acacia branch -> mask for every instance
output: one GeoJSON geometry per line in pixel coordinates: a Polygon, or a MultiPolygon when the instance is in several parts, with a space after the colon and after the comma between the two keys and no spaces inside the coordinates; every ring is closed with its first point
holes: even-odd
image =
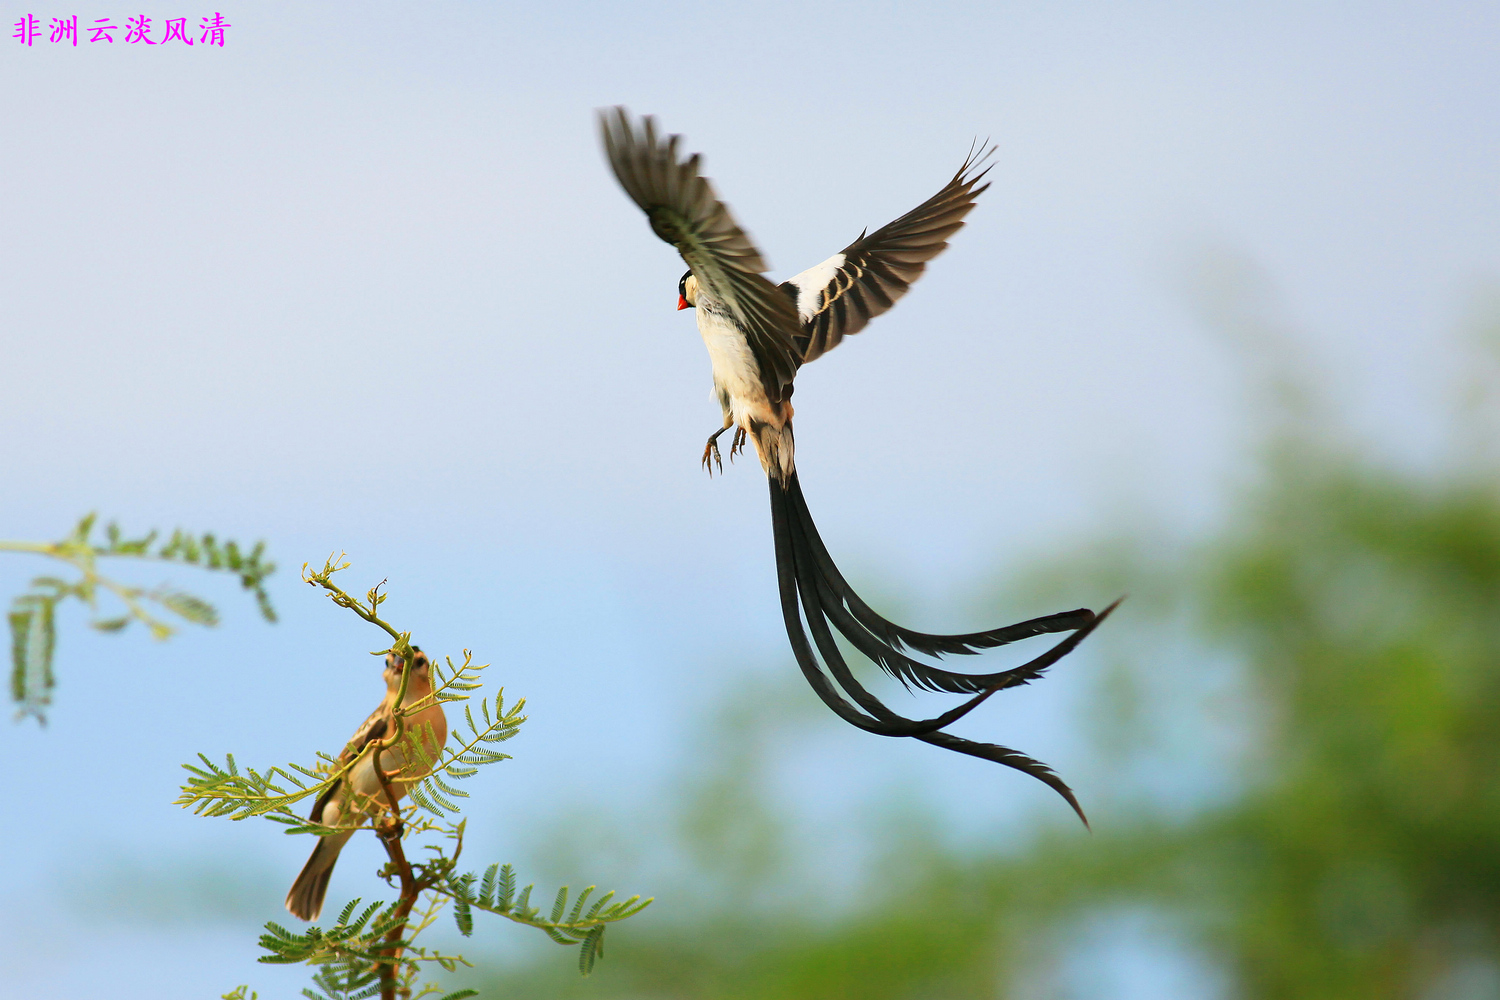
{"type": "Polygon", "coordinates": [[[417,878],[405,854],[402,839],[404,824],[391,781],[392,775],[382,766],[377,748],[373,764],[391,814],[390,822],[377,831],[387,851],[391,864],[400,880],[400,893],[397,906],[392,913],[392,925],[385,936],[381,962],[379,968],[382,1000],[395,1000],[397,988],[397,970],[402,950],[401,946],[411,913],[423,891],[427,888],[428,878],[417,878]]]}
{"type": "Polygon", "coordinates": [[[378,753],[395,745],[405,733],[405,722],[401,709],[407,689],[415,652],[410,642],[410,632],[401,632],[378,616],[378,607],[387,598],[378,592],[384,581],[368,590],[366,597],[368,604],[362,603],[333,582],[332,574],[349,566],[342,553],[338,558],[330,556],[321,572],[309,573],[308,564],[303,565],[303,579],[310,585],[320,587],[329,592],[330,599],[337,605],[352,611],[362,619],[381,628],[395,640],[388,651],[403,660],[402,674],[393,709],[395,724],[394,731],[386,738],[378,742],[376,769],[380,773],[378,753]]]}

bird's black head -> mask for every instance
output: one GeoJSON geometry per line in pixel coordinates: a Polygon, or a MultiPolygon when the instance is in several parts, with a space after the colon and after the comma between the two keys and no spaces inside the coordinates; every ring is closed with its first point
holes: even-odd
{"type": "Polygon", "coordinates": [[[690,269],[682,277],[679,282],[679,294],[678,311],[696,306],[697,280],[690,269]]]}

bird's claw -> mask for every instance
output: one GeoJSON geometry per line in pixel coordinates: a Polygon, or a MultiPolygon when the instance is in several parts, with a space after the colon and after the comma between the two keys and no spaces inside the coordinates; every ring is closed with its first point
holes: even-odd
{"type": "MultiPolygon", "coordinates": [[[[727,424],[708,437],[702,458],[702,464],[712,477],[715,465],[722,474],[722,460],[716,440],[732,425],[727,424]]],[[[732,462],[736,454],[743,451],[746,439],[746,431],[741,427],[736,426],[732,442],[730,456],[732,462]]]]}

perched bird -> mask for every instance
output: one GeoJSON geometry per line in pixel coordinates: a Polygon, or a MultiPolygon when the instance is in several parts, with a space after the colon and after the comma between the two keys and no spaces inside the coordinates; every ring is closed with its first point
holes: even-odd
{"type": "Polygon", "coordinates": [[[647,216],[654,233],[677,249],[689,268],[678,283],[678,309],[693,308],[712,363],[714,389],[724,420],[705,445],[702,464],[723,469],[716,440],[726,429],[735,428],[731,457],[750,440],[768,477],[782,609],[790,642],[804,675],[820,698],[849,724],[879,735],[909,737],[1016,768],[1050,785],[1087,821],[1071,790],[1049,767],[1009,748],[964,739],[941,731],[999,690],[1029,682],[1072,649],[1110,613],[1079,609],[982,632],[959,635],[926,634],[903,628],[876,614],[847,584],[823,545],[804,499],[795,464],[791,396],[798,367],[823,355],[896,303],[962,224],[984,186],[986,152],[974,150],[940,192],[890,224],[862,235],[836,255],[776,286],[764,276],[768,264],[699,171],[700,155],[678,159],[679,135],[660,136],[651,117],[636,122],[622,106],[599,115],[605,151],[618,182],[647,216]],[[895,713],[856,681],[838,647],[829,624],[858,650],[908,687],[974,695],[962,705],[933,719],[911,720],[895,713]],[[1043,655],[1015,668],[988,674],[963,674],[912,658],[905,650],[931,655],[971,654],[1038,634],[1072,632],[1043,655]],[[804,617],[823,662],[821,667],[801,623],[804,617]]]}
{"type": "MultiPolygon", "coordinates": [[[[359,758],[342,780],[325,791],[317,800],[309,817],[324,826],[352,825],[390,808],[375,769],[375,752],[365,750],[372,742],[387,738],[395,731],[395,714],[404,661],[390,652],[383,675],[387,689],[383,701],[353,735],[338,759],[341,766],[359,758]]],[[[406,733],[415,736],[429,759],[436,761],[447,739],[447,723],[441,704],[433,696],[430,662],[416,647],[402,705],[420,709],[405,718],[406,733]]],[[[354,831],[346,830],[320,838],[284,901],[288,911],[301,920],[316,920],[321,912],[331,873],[340,853],[354,831]]],[[[399,801],[411,781],[425,776],[431,769],[414,754],[411,769],[404,771],[408,764],[406,748],[399,743],[380,752],[380,766],[386,772],[393,796],[399,801]]]]}

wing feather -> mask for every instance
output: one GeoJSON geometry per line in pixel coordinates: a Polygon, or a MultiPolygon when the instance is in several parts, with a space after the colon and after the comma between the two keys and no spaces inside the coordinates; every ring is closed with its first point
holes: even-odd
{"type": "Polygon", "coordinates": [[[646,214],[654,232],[677,249],[707,294],[725,305],[745,332],[769,400],[778,401],[786,397],[801,360],[796,342],[802,327],[792,303],[763,274],[769,266],[700,172],[700,155],[678,160],[678,135],[659,137],[652,117],[643,117],[638,127],[623,106],[600,113],[601,132],[609,162],[623,189],[646,214]]]}
{"type": "Polygon", "coordinates": [[[988,184],[979,184],[990,168],[983,164],[995,150],[993,146],[981,155],[973,151],[953,178],[938,193],[908,213],[872,233],[864,233],[841,252],[781,284],[783,292],[797,307],[802,328],[796,340],[801,363],[812,361],[837,345],[844,337],[861,331],[870,320],[891,308],[924,271],[927,262],[947,248],[947,239],[963,226],[963,220],[988,184]]]}

